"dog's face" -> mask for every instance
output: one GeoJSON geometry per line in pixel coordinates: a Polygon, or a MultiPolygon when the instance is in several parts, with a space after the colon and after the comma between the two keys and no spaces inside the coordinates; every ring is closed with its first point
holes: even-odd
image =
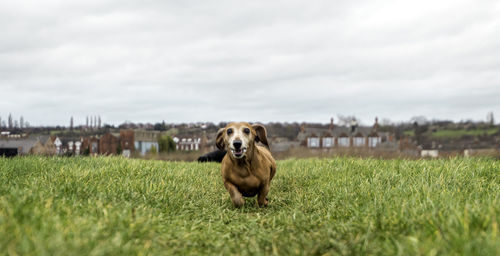
{"type": "Polygon", "coordinates": [[[232,157],[236,159],[241,159],[247,156],[252,152],[255,143],[260,142],[267,146],[268,146],[266,130],[263,125],[257,124],[251,125],[245,122],[241,122],[239,123],[232,123],[228,124],[225,128],[220,129],[217,134],[216,144],[219,149],[223,149],[227,150],[228,154],[232,157]]]}

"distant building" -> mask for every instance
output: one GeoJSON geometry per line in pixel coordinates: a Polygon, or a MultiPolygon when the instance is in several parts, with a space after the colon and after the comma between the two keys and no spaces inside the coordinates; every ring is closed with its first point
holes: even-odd
{"type": "Polygon", "coordinates": [[[349,134],[345,132],[341,132],[336,138],[336,144],[335,142],[334,146],[341,147],[350,147],[351,145],[351,140],[349,134]]]}
{"type": "Polygon", "coordinates": [[[119,145],[120,145],[119,138],[110,133],[106,133],[99,138],[99,154],[106,155],[115,155],[117,154],[119,145]]]}
{"type": "Polygon", "coordinates": [[[61,140],[57,137],[56,136],[52,136],[51,139],[54,145],[56,150],[55,149],[55,153],[59,155],[60,154],[62,154],[62,144],[61,140]]]}
{"type": "Polygon", "coordinates": [[[300,142],[298,141],[292,141],[287,138],[281,137],[273,137],[275,138],[271,138],[271,140],[269,144],[271,151],[272,152],[283,152],[288,150],[292,148],[295,148],[300,147],[300,142]]]}
{"type": "Polygon", "coordinates": [[[313,149],[320,149],[343,148],[351,147],[360,148],[372,148],[379,147],[382,143],[393,140],[389,133],[385,132],[378,132],[378,119],[376,119],[374,127],[366,127],[358,126],[357,122],[352,122],[349,127],[334,126],[332,118],[329,128],[306,127],[304,123],[297,137],[297,141],[301,141],[303,146],[313,149]]]}
{"type": "Polygon", "coordinates": [[[362,147],[366,146],[367,142],[367,136],[366,134],[359,131],[353,136],[352,137],[352,141],[353,141],[352,145],[355,147],[362,147]]]}
{"type": "MultiPolygon", "coordinates": [[[[376,147],[382,143],[382,138],[378,132],[373,132],[368,135],[368,147],[376,147]]],[[[390,139],[389,137],[388,139],[390,139]]]]}
{"type": "Polygon", "coordinates": [[[57,150],[53,140],[52,140],[51,136],[41,136],[39,137],[40,142],[42,142],[45,148],[45,151],[46,155],[54,155],[58,152],[55,150],[57,150]]]}
{"type": "Polygon", "coordinates": [[[95,155],[99,154],[99,138],[95,136],[91,136],[93,137],[88,137],[83,139],[81,143],[81,154],[85,154],[87,153],[90,155],[95,155]]]}
{"type": "Polygon", "coordinates": [[[0,134],[0,138],[5,139],[19,139],[26,138],[29,136],[25,133],[12,133],[9,131],[1,131],[0,134]]]}
{"type": "Polygon", "coordinates": [[[84,143],[85,139],[81,137],[75,136],[72,136],[68,137],[53,137],[53,143],[56,148],[56,154],[61,155],[80,155],[84,153],[84,143]]]}
{"type": "Polygon", "coordinates": [[[135,147],[134,140],[134,131],[132,130],[120,130],[120,143],[122,151],[122,155],[127,158],[131,156],[131,155],[134,151],[135,147]]]}
{"type": "Polygon", "coordinates": [[[30,137],[26,137],[26,139],[36,141],[33,145],[30,151],[30,154],[41,155],[55,155],[56,153],[56,148],[51,139],[50,136],[29,136],[30,137]]]}
{"type": "Polygon", "coordinates": [[[200,137],[188,137],[190,136],[180,137],[177,136],[173,138],[173,139],[176,144],[176,150],[185,151],[197,151],[201,149],[202,142],[202,138],[200,137]]]}
{"type": "Polygon", "coordinates": [[[321,137],[313,133],[310,137],[309,135],[307,138],[307,147],[310,148],[319,148],[320,146],[320,141],[321,137]]]}
{"type": "Polygon", "coordinates": [[[30,138],[24,138],[22,139],[0,139],[0,155],[10,156],[23,155],[33,154],[33,148],[37,142],[40,142],[36,139],[30,138]]]}
{"type": "Polygon", "coordinates": [[[426,157],[437,158],[439,155],[439,151],[437,150],[421,150],[421,157],[426,157]]]}
{"type": "Polygon", "coordinates": [[[160,133],[159,131],[139,130],[134,130],[134,143],[135,151],[142,155],[146,155],[145,154],[150,152],[153,147],[155,147],[157,151],[159,149],[158,140],[160,133]]]}
{"type": "Polygon", "coordinates": [[[56,148],[50,136],[30,136],[24,135],[26,136],[4,137],[0,137],[0,155],[5,156],[26,155],[30,154],[41,155],[52,155],[56,154],[56,148]]]}

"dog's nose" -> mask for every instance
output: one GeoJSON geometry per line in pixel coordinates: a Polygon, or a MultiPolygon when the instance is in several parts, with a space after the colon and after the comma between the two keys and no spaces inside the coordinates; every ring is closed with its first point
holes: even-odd
{"type": "Polygon", "coordinates": [[[236,149],[240,149],[242,145],[242,141],[236,140],[234,142],[233,140],[233,145],[235,148],[236,149]]]}

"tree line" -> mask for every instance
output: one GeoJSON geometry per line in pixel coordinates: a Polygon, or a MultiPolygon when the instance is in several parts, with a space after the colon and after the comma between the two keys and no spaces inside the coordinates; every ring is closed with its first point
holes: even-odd
{"type": "Polygon", "coordinates": [[[15,119],[11,113],[10,112],[6,120],[2,119],[1,115],[0,118],[0,128],[13,129],[21,129],[30,127],[30,123],[27,121],[25,121],[23,116],[20,116],[19,119],[15,119]]]}

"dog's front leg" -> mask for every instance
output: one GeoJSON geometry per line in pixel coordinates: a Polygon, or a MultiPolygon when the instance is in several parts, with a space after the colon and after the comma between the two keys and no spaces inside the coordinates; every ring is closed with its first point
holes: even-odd
{"type": "Polygon", "coordinates": [[[269,184],[265,184],[261,186],[258,196],[258,203],[259,207],[266,206],[268,205],[267,195],[269,191],[269,184]]]}
{"type": "Polygon", "coordinates": [[[224,184],[230,195],[233,205],[238,208],[244,205],[245,202],[242,195],[236,187],[231,183],[227,181],[225,181],[224,184]]]}

